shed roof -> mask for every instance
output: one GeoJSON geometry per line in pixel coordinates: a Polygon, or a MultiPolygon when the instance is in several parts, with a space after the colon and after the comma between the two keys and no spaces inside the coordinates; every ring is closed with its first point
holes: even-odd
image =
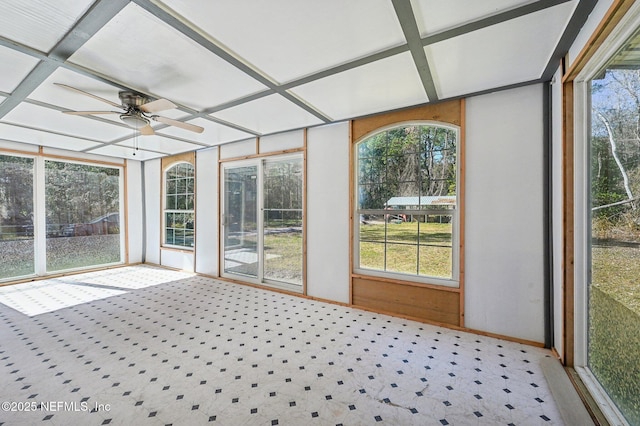
{"type": "Polygon", "coordinates": [[[451,206],[456,206],[456,196],[416,196],[412,197],[393,197],[388,200],[386,204],[388,206],[432,206],[436,205],[451,206]]]}

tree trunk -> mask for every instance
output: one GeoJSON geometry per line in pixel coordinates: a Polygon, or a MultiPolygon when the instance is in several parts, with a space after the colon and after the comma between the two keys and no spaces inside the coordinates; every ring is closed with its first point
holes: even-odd
{"type": "MultiPolygon", "coordinates": [[[[618,156],[617,151],[617,145],[614,136],[613,132],[609,123],[602,113],[596,112],[597,115],[603,123],[607,129],[608,137],[614,159],[622,175],[623,179],[623,184],[629,201],[634,198],[632,192],[630,188],[629,181],[627,173],[618,156]]],[[[633,202],[632,207],[635,211],[635,205],[633,202]]]]}

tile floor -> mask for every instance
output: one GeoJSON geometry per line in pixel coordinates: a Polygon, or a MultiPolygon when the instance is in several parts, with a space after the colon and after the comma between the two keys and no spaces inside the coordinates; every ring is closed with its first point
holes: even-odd
{"type": "Polygon", "coordinates": [[[0,402],[0,425],[378,425],[557,425],[563,423],[538,364],[540,359],[551,355],[546,350],[387,316],[148,266],[134,266],[0,288],[0,402]]]}

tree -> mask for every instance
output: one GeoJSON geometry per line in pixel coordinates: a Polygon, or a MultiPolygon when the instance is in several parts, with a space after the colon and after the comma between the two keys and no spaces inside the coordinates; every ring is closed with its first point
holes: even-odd
{"type": "Polygon", "coordinates": [[[396,196],[409,197],[455,195],[456,181],[456,132],[448,128],[430,125],[410,125],[393,128],[374,135],[359,143],[358,148],[358,184],[360,191],[359,197],[360,209],[383,209],[390,198],[396,196]]]}
{"type": "Polygon", "coordinates": [[[619,69],[614,70],[608,69],[601,79],[592,82],[591,180],[593,213],[596,220],[604,219],[612,226],[622,228],[631,226],[635,227],[639,219],[636,207],[636,198],[640,190],[640,71],[619,69]]]}

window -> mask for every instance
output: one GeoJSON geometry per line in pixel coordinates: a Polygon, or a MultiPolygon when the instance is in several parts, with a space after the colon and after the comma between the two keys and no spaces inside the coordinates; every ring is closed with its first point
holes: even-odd
{"type": "Polygon", "coordinates": [[[117,263],[122,261],[122,248],[120,230],[120,168],[46,160],[45,165],[46,260],[46,271],[57,271],[92,266],[117,263]]]}
{"type": "Polygon", "coordinates": [[[458,132],[455,128],[431,124],[411,124],[388,129],[368,137],[355,145],[356,219],[354,224],[356,256],[354,265],[357,271],[378,274],[401,274],[407,278],[411,276],[439,280],[446,285],[455,285],[457,257],[456,243],[457,237],[457,144],[458,132]]]}
{"type": "Polygon", "coordinates": [[[34,158],[28,158],[4,155],[0,155],[0,280],[33,274],[35,272],[34,265],[34,177],[34,158]]]}
{"type": "Polygon", "coordinates": [[[194,166],[189,163],[181,162],[170,167],[165,173],[165,191],[164,222],[164,244],[168,246],[193,248],[194,244],[194,199],[195,179],[194,166]]]}

